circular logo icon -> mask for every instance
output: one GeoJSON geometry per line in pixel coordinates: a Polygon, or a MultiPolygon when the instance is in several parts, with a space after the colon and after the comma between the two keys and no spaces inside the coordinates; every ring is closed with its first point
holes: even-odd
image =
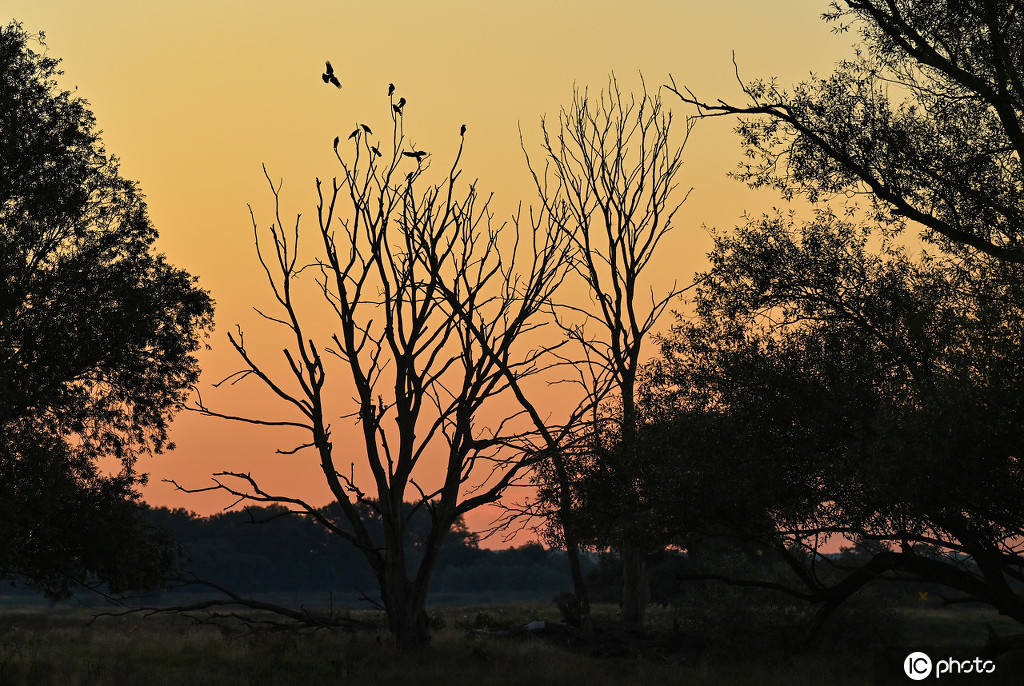
{"type": "Polygon", "coordinates": [[[922,652],[912,652],[904,659],[904,668],[906,676],[915,681],[923,680],[929,676],[932,670],[932,661],[928,655],[922,652]]]}

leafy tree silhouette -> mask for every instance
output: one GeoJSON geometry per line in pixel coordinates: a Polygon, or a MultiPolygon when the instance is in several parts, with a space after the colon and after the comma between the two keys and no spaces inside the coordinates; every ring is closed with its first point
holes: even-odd
{"type": "Polygon", "coordinates": [[[924,228],[925,236],[948,252],[968,247],[1011,262],[1024,262],[1024,82],[1024,18],[1017,3],[988,0],[847,0],[835,2],[825,16],[840,33],[856,27],[863,42],[854,59],[841,62],[830,76],[804,81],[789,91],[778,88],[773,81],[757,80],[740,84],[751,102],[741,105],[705,102],[684,87],[674,89],[684,101],[697,107],[699,117],[742,115],[737,131],[749,155],[736,175],[753,186],[776,187],[788,195],[802,194],[811,199],[867,195],[879,221],[899,225],[908,220],[924,228]]]}
{"type": "Polygon", "coordinates": [[[189,274],[168,264],[152,247],[157,236],[136,183],[120,177],[116,158],[105,153],[86,101],[57,87],[58,61],[32,50],[34,37],[15,21],[0,31],[0,373],[0,575],[16,575],[54,594],[67,593],[74,584],[105,582],[116,588],[155,583],[172,560],[174,551],[140,524],[133,504],[145,477],[136,471],[137,457],[169,448],[167,426],[198,377],[197,352],[212,321],[212,301],[189,274]],[[113,475],[99,471],[96,461],[112,457],[120,467],[113,475]]]}
{"type": "Polygon", "coordinates": [[[696,299],[697,319],[680,323],[666,343],[658,405],[677,408],[686,425],[704,416],[704,441],[663,451],[683,476],[674,485],[683,532],[717,527],[762,540],[790,563],[791,579],[753,582],[821,604],[819,623],[861,587],[884,575],[942,585],[955,593],[952,600],[990,604],[1004,614],[1024,622],[1021,473],[1019,461],[1023,407],[1019,391],[1024,375],[1019,349],[1024,330],[1024,284],[1020,265],[976,252],[973,257],[928,255],[914,261],[897,245],[882,238],[876,251],[873,232],[820,209],[813,220],[800,222],[781,214],[757,218],[717,238],[710,269],[696,299]],[[856,563],[834,568],[824,551],[842,536],[871,552],[856,563]]]}

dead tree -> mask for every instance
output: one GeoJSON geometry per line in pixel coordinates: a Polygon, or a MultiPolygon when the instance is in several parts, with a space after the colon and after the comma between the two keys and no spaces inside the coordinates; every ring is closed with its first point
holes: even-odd
{"type": "Polygon", "coordinates": [[[429,641],[425,603],[431,576],[446,533],[461,515],[496,500],[537,461],[536,430],[506,409],[510,383],[547,370],[550,347],[535,345],[541,310],[565,276],[565,236],[552,224],[539,220],[522,229],[519,219],[493,227],[489,196],[482,200],[476,185],[459,182],[464,136],[445,179],[436,184],[426,183],[431,157],[406,141],[403,110],[391,103],[391,145],[372,140],[368,127],[357,127],[345,149],[334,148],[343,174],[327,185],[317,179],[316,256],[300,260],[301,218],[287,230],[281,216],[281,187],[270,182],[276,210],[271,225],[262,232],[253,213],[257,252],[278,311],[257,313],[285,330],[291,342],[283,351],[286,372],[277,375],[253,352],[240,331],[228,337],[244,366],[225,381],[255,380],[289,409],[290,417],[269,419],[231,415],[210,409],[200,401],[197,409],[207,415],[251,424],[287,427],[305,432],[304,442],[280,453],[299,456],[311,450],[344,517],[336,522],[302,499],[275,493],[249,474],[221,472],[205,490],[222,490],[243,502],[282,503],[315,520],[362,551],[377,577],[389,627],[402,650],[418,650],[429,641]],[[353,390],[355,411],[342,415],[357,422],[361,441],[336,452],[332,422],[353,390]],[[431,530],[414,558],[410,554],[406,519],[421,506],[430,513],[431,530]],[[357,484],[349,461],[364,460],[373,476],[370,486],[357,484]],[[384,538],[375,541],[364,518],[367,507],[381,519],[384,538]],[[322,313],[315,315],[298,291],[314,283],[322,313]],[[317,341],[315,332],[329,320],[334,331],[317,341]],[[498,418],[489,429],[482,418],[489,413],[498,418]],[[459,302],[460,316],[452,316],[450,303],[459,302]],[[463,321],[479,323],[472,332],[463,321]]]}
{"type": "MultiPolygon", "coordinates": [[[[476,336],[482,352],[493,360],[505,378],[511,392],[536,431],[539,445],[532,460],[535,486],[539,481],[542,491],[525,503],[501,503],[504,514],[496,519],[490,533],[511,531],[510,538],[538,519],[555,521],[561,530],[560,543],[565,546],[574,591],[572,603],[563,608],[567,621],[589,635],[592,631],[589,595],[583,574],[580,555],[583,543],[573,522],[576,512],[570,475],[565,456],[578,448],[579,441],[588,437],[581,429],[584,417],[596,410],[612,387],[607,381],[589,386],[590,390],[559,422],[553,422],[533,401],[535,396],[525,391],[520,382],[521,377],[492,343],[487,322],[475,320],[472,311],[456,292],[447,292],[452,318],[458,318],[472,335],[476,336]],[[554,509],[546,507],[544,489],[552,481],[554,509]]],[[[557,354],[554,346],[546,350],[557,358],[549,369],[571,367],[581,376],[586,369],[557,354]]],[[[538,211],[548,227],[560,227],[564,224],[556,218],[561,215],[544,210],[538,211]]],[[[548,379],[548,383],[555,384],[574,379],[559,379],[548,379]]],[[[558,229],[556,237],[564,238],[568,235],[558,229]]],[[[570,250],[559,254],[572,259],[570,250]]]]}
{"type": "MultiPolygon", "coordinates": [[[[592,459],[614,460],[613,472],[623,496],[604,525],[622,556],[624,576],[622,619],[629,625],[642,626],[649,586],[642,486],[636,487],[642,455],[638,455],[636,387],[644,345],[664,311],[683,290],[674,286],[657,295],[649,283],[649,267],[688,192],[681,192],[677,183],[683,151],[693,125],[687,119],[678,138],[671,113],[664,108],[659,94],[650,95],[644,87],[639,96],[623,96],[614,75],[596,99],[585,90],[575,90],[571,104],[561,110],[554,131],[542,120],[543,166],[537,166],[527,151],[527,159],[543,208],[560,222],[559,229],[574,249],[572,271],[589,292],[590,306],[562,302],[551,309],[566,338],[577,343],[583,355],[573,361],[593,413],[588,450],[592,459]],[[610,389],[615,421],[607,428],[598,413],[610,389]]],[[[557,457],[552,472],[567,545],[580,534],[571,531],[573,475],[562,457],[557,457]]]]}

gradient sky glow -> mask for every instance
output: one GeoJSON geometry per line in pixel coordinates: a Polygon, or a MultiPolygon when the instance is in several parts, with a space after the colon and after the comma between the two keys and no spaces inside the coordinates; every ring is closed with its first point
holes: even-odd
{"type": "MultiPolygon", "coordinates": [[[[537,142],[541,115],[555,116],[576,85],[600,89],[614,69],[624,90],[637,87],[641,71],[652,91],[672,76],[706,99],[742,100],[733,72],[733,49],[743,77],[776,76],[784,86],[831,65],[849,52],[850,35],[833,35],[820,18],[826,0],[645,1],[398,2],[266,2],[262,0],[92,0],[7,0],[5,19],[21,20],[29,31],[45,30],[49,53],[63,59],[64,83],[91,103],[108,150],[121,157],[123,174],[140,182],[160,235],[158,246],[175,264],[195,273],[217,301],[217,328],[202,359],[204,398],[228,412],[273,415],[279,406],[256,386],[213,392],[209,386],[238,367],[225,335],[239,322],[254,342],[267,329],[250,308],[270,301],[253,248],[247,202],[260,217],[271,205],[260,165],[266,163],[274,179],[282,178],[288,214],[315,212],[314,178],[338,174],[330,144],[335,134],[344,138],[358,120],[387,129],[386,84],[393,81],[408,102],[404,123],[415,144],[446,160],[457,150],[459,124],[468,123],[464,172],[494,194],[499,219],[534,198],[516,130],[521,124],[528,147],[537,142]],[[340,93],[319,81],[325,58],[331,60],[344,86],[340,93]]],[[[173,433],[178,449],[140,464],[152,475],[144,497],[153,504],[186,507],[206,515],[230,503],[224,495],[184,496],[160,480],[166,478],[200,486],[219,469],[248,470],[279,491],[324,504],[330,495],[312,453],[291,457],[275,455],[274,448],[291,447],[291,439],[275,430],[247,427],[185,413],[177,419],[173,433]]],[[[700,121],[689,142],[681,183],[695,187],[664,247],[654,286],[686,281],[702,266],[709,242],[705,226],[729,227],[746,211],[758,212],[782,201],[767,192],[755,192],[725,177],[741,157],[727,120],[700,121]]],[[[664,99],[680,119],[690,112],[668,93],[664,99]]],[[[252,346],[270,356],[281,351],[268,340],[252,346]]],[[[489,514],[470,517],[471,526],[487,522],[489,514]]]]}

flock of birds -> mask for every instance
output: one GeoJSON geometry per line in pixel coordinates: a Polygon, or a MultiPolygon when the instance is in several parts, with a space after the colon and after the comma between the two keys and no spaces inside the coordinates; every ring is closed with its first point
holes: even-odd
{"type": "MultiPolygon", "coordinates": [[[[342,85],[330,61],[326,61],[326,70],[320,75],[324,84],[332,85],[341,90],[342,85]]],[[[348,139],[356,139],[362,134],[372,135],[372,129],[366,124],[360,124],[349,134],[348,139]]],[[[403,156],[415,159],[418,165],[422,163],[422,160],[430,154],[422,150],[402,151],[403,156]]],[[[405,97],[400,97],[397,103],[392,103],[392,109],[399,116],[403,115],[406,102],[405,97]]],[[[392,82],[388,84],[388,96],[393,97],[395,90],[395,86],[392,82]]],[[[375,156],[380,156],[381,153],[377,146],[370,146],[371,153],[375,156]]],[[[464,136],[467,130],[467,124],[462,124],[460,130],[460,136],[464,136]]],[[[340,137],[336,136],[333,142],[335,151],[340,143],[340,137]]]]}

